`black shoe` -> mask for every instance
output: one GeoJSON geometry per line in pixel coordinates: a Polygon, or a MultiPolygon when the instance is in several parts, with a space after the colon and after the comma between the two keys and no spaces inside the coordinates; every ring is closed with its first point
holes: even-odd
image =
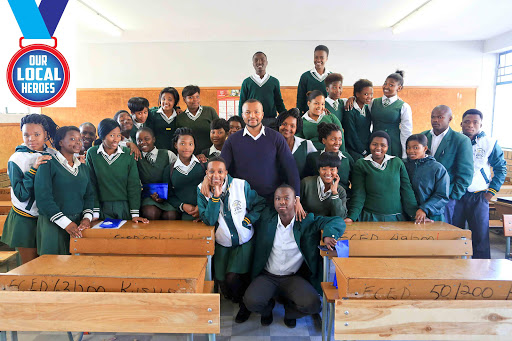
{"type": "Polygon", "coordinates": [[[275,302],[274,299],[271,299],[270,304],[271,305],[270,314],[266,316],[265,315],[261,315],[261,325],[264,326],[269,326],[273,321],[273,315],[272,311],[275,306],[275,302]]]}
{"type": "Polygon", "coordinates": [[[287,327],[291,328],[295,328],[296,326],[296,319],[290,319],[284,318],[284,323],[287,327]]]}
{"type": "Polygon", "coordinates": [[[235,318],[235,322],[238,323],[242,323],[248,320],[251,314],[251,313],[242,302],[240,305],[240,307],[239,311],[237,314],[235,318]]]}

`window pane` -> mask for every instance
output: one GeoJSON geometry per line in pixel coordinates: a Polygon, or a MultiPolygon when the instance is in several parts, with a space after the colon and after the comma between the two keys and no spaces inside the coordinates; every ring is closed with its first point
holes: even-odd
{"type": "MultiPolygon", "coordinates": [[[[512,134],[510,134],[511,123],[512,123],[510,98],[512,98],[512,84],[496,85],[496,91],[494,115],[493,128],[493,136],[497,138],[501,147],[508,148],[512,148],[512,134]]],[[[508,75],[508,80],[511,81],[512,77],[508,75]]]]}

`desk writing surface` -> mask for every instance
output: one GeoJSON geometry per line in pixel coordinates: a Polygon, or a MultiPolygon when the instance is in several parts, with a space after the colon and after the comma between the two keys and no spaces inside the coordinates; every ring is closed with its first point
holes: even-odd
{"type": "MultiPolygon", "coordinates": [[[[163,288],[165,292],[202,292],[207,260],[203,257],[148,257],[126,256],[65,256],[43,255],[5,274],[0,274],[0,286],[5,289],[12,285],[13,279],[27,279],[24,284],[13,289],[23,290],[27,286],[35,289],[39,288],[42,284],[35,287],[31,283],[31,279],[35,278],[38,282],[44,281],[49,287],[58,286],[57,279],[61,283],[65,281],[71,282],[76,281],[83,286],[89,285],[102,286],[108,291],[122,291],[128,287],[128,283],[132,283],[131,289],[141,285],[145,288],[163,288]]],[[[51,291],[61,291],[56,289],[51,291]]]]}
{"type": "Polygon", "coordinates": [[[502,259],[485,260],[475,259],[437,259],[403,258],[334,258],[339,288],[341,297],[354,297],[374,299],[382,299],[388,297],[390,290],[393,294],[390,299],[512,299],[512,262],[502,259]]]}

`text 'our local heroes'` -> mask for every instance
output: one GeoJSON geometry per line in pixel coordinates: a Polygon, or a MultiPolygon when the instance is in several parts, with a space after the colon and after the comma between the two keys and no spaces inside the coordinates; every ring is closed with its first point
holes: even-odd
{"type": "Polygon", "coordinates": [[[47,55],[29,55],[29,65],[35,67],[16,67],[16,81],[21,82],[21,93],[41,93],[48,94],[55,93],[55,86],[54,82],[58,82],[62,80],[61,75],[59,75],[59,68],[55,67],[47,67],[47,55]]]}

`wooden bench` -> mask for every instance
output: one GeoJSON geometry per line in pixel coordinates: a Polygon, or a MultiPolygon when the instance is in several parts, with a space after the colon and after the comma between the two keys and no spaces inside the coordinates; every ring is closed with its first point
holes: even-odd
{"type": "Polygon", "coordinates": [[[335,339],[377,340],[398,339],[418,340],[445,339],[506,339],[512,334],[512,301],[512,262],[501,259],[488,260],[474,259],[431,259],[371,258],[365,259],[335,258],[339,299],[336,300],[335,319],[335,339]]]}
{"type": "Polygon", "coordinates": [[[80,332],[84,331],[95,332],[156,333],[201,333],[208,334],[210,340],[215,340],[215,334],[220,333],[220,294],[186,293],[125,293],[103,292],[48,292],[34,291],[16,292],[2,291],[0,295],[0,328],[2,336],[6,340],[6,331],[29,331],[80,332]]]}
{"type": "Polygon", "coordinates": [[[496,201],[495,206],[497,214],[501,217],[500,225],[505,230],[503,230],[505,238],[505,259],[511,259],[510,250],[510,238],[512,235],[512,224],[510,218],[512,215],[512,204],[507,202],[500,201],[496,201]]]}
{"type": "Polygon", "coordinates": [[[10,201],[11,199],[10,187],[6,188],[0,188],[0,201],[10,201]]]}
{"type": "Polygon", "coordinates": [[[322,282],[321,285],[323,293],[322,321],[322,341],[330,341],[333,328],[335,302],[339,297],[338,291],[331,282],[322,282]]]}
{"type": "Polygon", "coordinates": [[[0,203],[0,214],[3,215],[7,215],[9,212],[12,206],[12,204],[9,197],[9,199],[7,200],[1,200],[0,203]]]}
{"type": "Polygon", "coordinates": [[[191,221],[160,221],[151,221],[147,224],[127,222],[118,229],[93,229],[83,230],[83,238],[70,238],[70,252],[73,254],[120,255],[199,256],[206,257],[208,263],[206,275],[206,280],[211,280],[211,262],[215,249],[215,227],[191,221]]]}

